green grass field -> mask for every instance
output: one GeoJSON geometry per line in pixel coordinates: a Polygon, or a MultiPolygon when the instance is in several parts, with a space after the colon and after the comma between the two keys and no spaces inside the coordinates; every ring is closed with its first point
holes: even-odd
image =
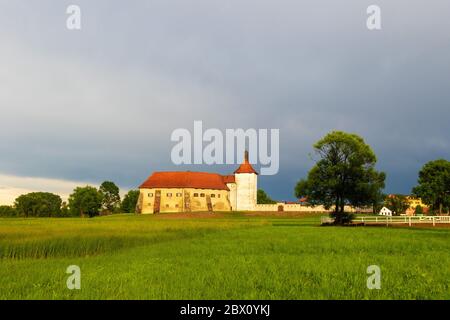
{"type": "Polygon", "coordinates": [[[344,227],[319,227],[319,216],[297,217],[252,217],[241,214],[224,214],[214,218],[193,218],[162,216],[141,216],[123,215],[85,219],[0,219],[0,299],[450,299],[450,229],[430,228],[344,227]],[[366,284],[368,275],[365,271],[369,265],[378,265],[381,269],[381,290],[368,290],[366,284]],[[81,269],[81,290],[69,290],[66,286],[68,265],[78,265],[81,269]]]}

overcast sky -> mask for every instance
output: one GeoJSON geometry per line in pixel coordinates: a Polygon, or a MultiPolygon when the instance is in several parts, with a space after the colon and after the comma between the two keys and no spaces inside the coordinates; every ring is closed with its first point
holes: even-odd
{"type": "Polygon", "coordinates": [[[423,1],[309,0],[168,0],[102,1],[0,0],[0,202],[8,203],[19,193],[27,191],[54,191],[66,196],[77,184],[98,184],[105,180],[112,180],[125,190],[137,187],[152,171],[173,170],[201,170],[224,173],[232,172],[236,166],[174,166],[170,158],[172,131],[178,128],[192,129],[194,120],[202,120],[205,128],[280,128],[280,172],[274,176],[261,176],[258,184],[279,201],[292,199],[294,185],[312,166],[312,144],[328,132],[335,129],[361,134],[378,155],[377,167],[387,173],[387,192],[408,193],[416,182],[418,169],[426,162],[438,158],[450,159],[450,0],[423,1]],[[66,28],[66,8],[71,4],[80,5],[82,12],[82,30],[70,31],[66,28]],[[366,9],[371,3],[381,6],[382,31],[369,31],[366,26],[366,9]]]}

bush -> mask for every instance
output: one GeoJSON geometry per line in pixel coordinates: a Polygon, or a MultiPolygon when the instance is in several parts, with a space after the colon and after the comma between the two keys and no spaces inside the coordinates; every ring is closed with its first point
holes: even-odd
{"type": "Polygon", "coordinates": [[[106,215],[114,213],[117,213],[121,203],[120,198],[120,194],[119,196],[120,191],[116,184],[110,181],[105,181],[100,185],[99,191],[102,195],[102,209],[101,214],[106,215]]]}
{"type": "Polygon", "coordinates": [[[415,209],[415,214],[418,215],[423,215],[424,211],[423,213],[423,208],[419,205],[417,205],[415,209]]]}
{"type": "Polygon", "coordinates": [[[95,188],[90,186],[84,187],[77,187],[74,191],[69,198],[69,206],[71,215],[76,216],[83,216],[87,215],[90,217],[96,216],[98,215],[102,205],[103,197],[102,193],[95,188]]]}
{"type": "MultiPolygon", "coordinates": [[[[340,215],[341,223],[344,224],[348,224],[352,222],[355,217],[356,216],[352,213],[341,213],[340,215]]],[[[330,214],[330,218],[331,217],[335,219],[336,219],[336,212],[334,212],[330,214]]]]}
{"type": "Polygon", "coordinates": [[[258,189],[257,192],[257,203],[260,204],[273,204],[278,203],[272,199],[268,196],[264,190],[260,189],[258,189]]]}
{"type": "Polygon", "coordinates": [[[17,211],[18,215],[22,215],[28,217],[45,217],[58,216],[60,213],[62,201],[61,197],[57,195],[51,193],[43,192],[34,192],[19,196],[15,201],[15,207],[17,211]]]}
{"type": "MultiPolygon", "coordinates": [[[[63,202],[61,208],[60,212],[58,216],[59,217],[65,218],[68,217],[72,217],[74,216],[72,212],[70,210],[68,206],[67,202],[63,202]]],[[[75,216],[79,216],[78,214],[75,216]]]]}
{"type": "Polygon", "coordinates": [[[130,190],[125,196],[122,202],[121,207],[121,211],[124,213],[135,213],[136,211],[136,206],[139,198],[140,192],[139,190],[130,190]]]}
{"type": "Polygon", "coordinates": [[[385,206],[393,212],[393,215],[397,215],[404,214],[409,207],[409,203],[406,197],[406,196],[398,194],[391,194],[386,197],[385,202],[385,206]]]}
{"type": "Polygon", "coordinates": [[[15,208],[11,206],[2,205],[1,207],[0,205],[0,217],[15,217],[17,216],[17,212],[15,208]]]}

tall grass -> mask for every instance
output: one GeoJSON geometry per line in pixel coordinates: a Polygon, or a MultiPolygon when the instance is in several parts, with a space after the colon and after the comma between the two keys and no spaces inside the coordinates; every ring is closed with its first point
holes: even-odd
{"type": "Polygon", "coordinates": [[[172,221],[161,220],[151,217],[123,216],[117,217],[86,219],[53,219],[49,218],[17,219],[0,219],[0,259],[13,259],[88,256],[117,251],[121,249],[135,247],[141,245],[149,245],[167,241],[201,237],[207,233],[239,227],[247,227],[262,225],[263,221],[254,221],[250,223],[236,220],[225,220],[220,223],[204,220],[198,221],[194,220],[172,221]]]}

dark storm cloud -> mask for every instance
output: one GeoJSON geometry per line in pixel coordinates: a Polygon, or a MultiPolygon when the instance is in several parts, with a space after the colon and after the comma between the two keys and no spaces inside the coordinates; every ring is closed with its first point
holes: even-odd
{"type": "MultiPolygon", "coordinates": [[[[369,31],[366,27],[366,9],[372,1],[199,1],[58,1],[0,1],[0,6],[0,105],[2,117],[0,148],[0,173],[21,176],[34,176],[92,182],[112,179],[125,188],[134,187],[153,170],[178,169],[170,163],[170,133],[177,128],[192,128],[194,120],[203,120],[205,127],[230,128],[280,128],[280,173],[276,176],[260,178],[260,185],[277,198],[288,199],[298,178],[304,176],[311,165],[312,144],[330,130],[336,129],[360,133],[378,154],[378,167],[388,173],[387,191],[408,193],[415,182],[418,169],[428,160],[450,156],[448,119],[450,114],[450,3],[443,1],[376,1],[382,11],[382,31],[369,31]],[[65,27],[65,8],[74,3],[80,5],[82,12],[82,30],[70,32],[65,27]]],[[[183,167],[179,169],[233,171],[231,167],[183,167]]]]}

